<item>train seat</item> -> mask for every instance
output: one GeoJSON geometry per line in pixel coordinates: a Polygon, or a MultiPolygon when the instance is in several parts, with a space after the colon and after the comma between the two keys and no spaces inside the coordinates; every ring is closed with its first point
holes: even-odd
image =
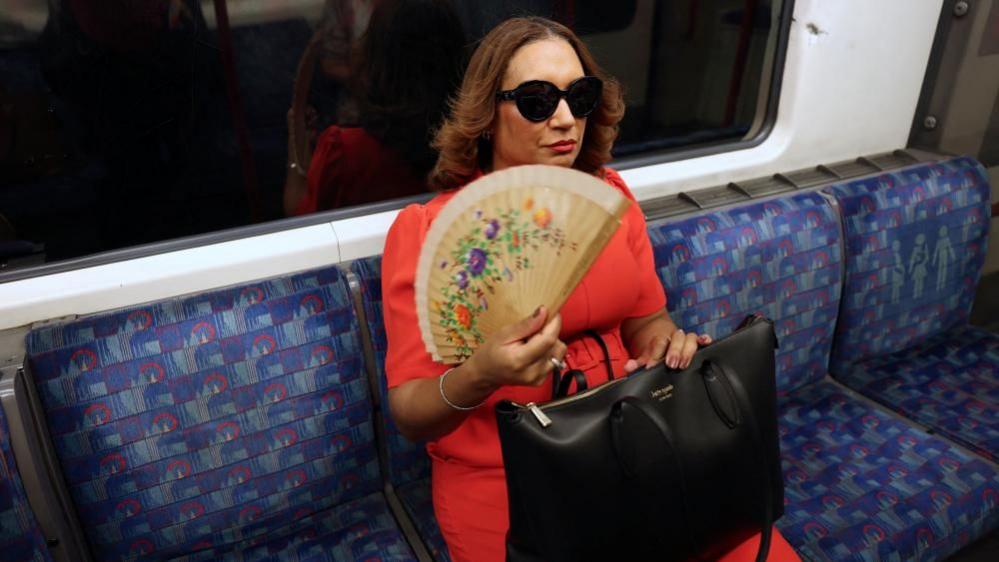
{"type": "MultiPolygon", "coordinates": [[[[77,522],[96,560],[164,559],[423,559],[424,548],[436,560],[450,559],[432,511],[428,460],[422,445],[408,442],[393,424],[386,402],[380,256],[327,268],[34,328],[27,338],[26,371],[54,461],[53,481],[65,480],[77,522]]],[[[878,405],[828,376],[830,370],[851,386],[860,372],[949,398],[960,390],[994,405],[996,389],[968,376],[997,362],[994,337],[964,325],[986,240],[982,225],[970,217],[981,202],[981,171],[973,161],[958,159],[817,190],[800,191],[649,223],[657,271],[668,292],[671,315],[684,328],[723,336],[748,314],[760,312],[775,320],[782,457],[787,505],[778,527],[805,559],[920,559],[945,557],[999,526],[999,473],[994,464],[878,405]],[[850,269],[877,262],[884,280],[895,251],[856,258],[857,228],[871,223],[894,225],[902,254],[909,257],[920,233],[928,249],[947,257],[948,273],[918,272],[898,292],[916,291],[916,277],[927,300],[910,299],[911,312],[884,307],[869,274],[851,277],[850,269]],[[913,177],[924,192],[909,210],[877,214],[878,202],[910,201],[913,177]],[[947,226],[953,255],[930,244],[926,230],[947,226]],[[901,317],[914,324],[882,336],[867,331],[872,320],[897,327],[901,317]],[[924,223],[946,206],[937,196],[961,186],[963,190],[949,196],[947,224],[924,223]],[[845,189],[881,192],[851,200],[845,189]],[[924,222],[905,231],[906,212],[924,222]],[[866,215],[851,230],[851,208],[866,215]],[[937,379],[928,380],[927,364],[937,371],[937,379]]],[[[968,446],[976,433],[946,433],[945,426],[936,430],[968,446]]],[[[883,227],[866,238],[892,248],[883,227]]],[[[966,402],[980,422],[994,412],[966,402]]],[[[882,402],[906,416],[893,395],[882,402]]],[[[942,419],[952,411],[935,405],[942,419]]]]}
{"type": "Polygon", "coordinates": [[[842,210],[846,244],[844,298],[830,368],[834,377],[863,394],[994,461],[999,461],[999,336],[967,324],[985,258],[989,223],[990,188],[985,170],[972,158],[960,158],[941,163],[831,186],[827,191],[836,197],[842,210]]]}
{"type": "Polygon", "coordinates": [[[389,411],[387,381],[384,371],[384,364],[387,347],[384,323],[382,317],[381,256],[376,256],[352,261],[349,269],[357,276],[366,322],[371,338],[380,416],[384,421],[388,479],[409,515],[415,524],[428,551],[439,562],[450,561],[449,555],[434,514],[430,490],[430,463],[423,443],[413,443],[402,435],[395,424],[389,411]]]}
{"type": "Polygon", "coordinates": [[[0,551],[5,559],[35,562],[50,562],[52,558],[42,533],[28,502],[11,447],[10,431],[4,410],[0,406],[0,551]]]}
{"type": "Polygon", "coordinates": [[[95,560],[174,559],[307,560],[416,560],[384,496],[358,320],[345,274],[335,266],[281,278],[189,296],[34,329],[28,336],[26,366],[61,476],[66,483],[78,523],[95,560]]]}
{"type": "Polygon", "coordinates": [[[774,320],[780,343],[776,358],[782,462],[785,479],[785,513],[777,526],[805,560],[865,559],[922,559],[944,557],[999,526],[999,474],[992,465],[905,421],[896,418],[827,378],[827,373],[842,294],[843,241],[838,210],[823,193],[809,191],[653,222],[649,227],[658,272],[669,296],[668,307],[674,320],[684,328],[718,336],[730,333],[747,314],[760,312],[774,320]]]}

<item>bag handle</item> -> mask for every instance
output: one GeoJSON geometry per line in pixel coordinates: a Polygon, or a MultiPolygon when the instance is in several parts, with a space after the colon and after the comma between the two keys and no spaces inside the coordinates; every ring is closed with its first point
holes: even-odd
{"type": "MultiPolygon", "coordinates": [[[[728,409],[715,404],[716,398],[712,397],[710,389],[706,389],[718,416],[727,426],[732,427],[744,420],[749,426],[754,449],[757,453],[758,465],[762,470],[764,483],[763,490],[764,495],[760,542],[756,562],[765,562],[768,556],[772,537],[773,517],[773,485],[770,469],[765,457],[762,435],[745,388],[726,366],[717,362],[705,361],[701,369],[702,378],[712,375],[725,383],[726,390],[734,394],[736,413],[722,413],[728,409]]],[[[626,476],[633,478],[638,478],[638,469],[631,466],[622,452],[630,436],[624,431],[624,416],[627,408],[636,410],[657,429],[666,446],[668,471],[676,477],[671,480],[677,483],[684,521],[689,521],[689,498],[683,471],[675,452],[674,440],[668,423],[648,401],[632,396],[626,396],[613,403],[610,416],[612,440],[616,458],[626,476]]],[[[694,530],[688,527],[687,535],[691,540],[694,556],[701,551],[696,545],[702,541],[695,537],[694,530]]],[[[662,497],[651,494],[646,496],[653,501],[648,502],[655,512],[663,508],[654,498],[662,497]]],[[[659,482],[661,478],[652,478],[652,482],[659,482]]]]}
{"type": "Polygon", "coordinates": [[[588,384],[584,372],[577,369],[570,370],[560,377],[557,368],[553,374],[554,380],[559,381],[555,390],[555,394],[554,398],[564,397],[568,395],[570,385],[573,380],[576,382],[576,387],[577,393],[582,392],[588,389],[588,384]]]}
{"type": "MultiPolygon", "coordinates": [[[[576,380],[576,393],[586,391],[588,387],[584,372],[577,370],[571,370],[562,375],[557,367],[553,373],[552,400],[568,396],[570,384],[572,380],[576,380]]],[[[611,381],[615,378],[613,372],[612,363],[606,343],[596,330],[589,329],[582,333],[593,338],[598,344],[603,352],[605,367],[608,374],[608,380],[611,381]]]]}
{"type": "Polygon", "coordinates": [[[602,351],[604,356],[605,365],[608,375],[608,381],[614,380],[614,376],[611,359],[609,353],[608,346],[599,333],[595,330],[589,328],[585,333],[596,340],[602,351]]]}
{"type": "MultiPolygon", "coordinates": [[[[664,473],[670,474],[673,478],[651,477],[643,480],[659,485],[665,482],[674,482],[676,488],[671,495],[680,498],[683,524],[687,527],[685,535],[688,539],[691,554],[696,557],[699,551],[693,531],[688,524],[690,510],[685,478],[680,464],[676,456],[673,434],[666,421],[662,418],[651,404],[634,396],[624,396],[612,405],[609,419],[611,427],[612,443],[616,459],[627,478],[639,479],[641,475],[638,467],[632,466],[624,452],[624,444],[633,440],[626,430],[624,422],[626,410],[633,409],[653,425],[663,439],[665,446],[664,473]]],[[[656,499],[669,496],[654,494],[642,494],[647,508],[654,512],[661,512],[665,507],[665,503],[656,499]]],[[[664,548],[674,548],[675,545],[663,544],[664,548]]],[[[661,516],[662,521],[668,519],[661,516]]]]}
{"type": "Polygon", "coordinates": [[[728,383],[727,388],[734,393],[739,413],[743,415],[749,427],[754,449],[757,454],[757,464],[761,468],[763,476],[763,490],[764,494],[761,535],[758,553],[756,558],[756,562],[764,562],[768,556],[772,537],[773,517],[774,510],[773,501],[774,484],[771,475],[771,468],[767,460],[760,427],[747,392],[743,384],[724,363],[707,360],[702,365],[702,375],[707,376],[708,372],[714,371],[716,376],[720,373],[722,380],[728,383]]]}

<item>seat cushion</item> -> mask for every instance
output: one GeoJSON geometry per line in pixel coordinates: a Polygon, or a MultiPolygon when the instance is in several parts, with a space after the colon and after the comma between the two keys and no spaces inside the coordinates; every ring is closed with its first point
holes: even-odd
{"type": "Polygon", "coordinates": [[[162,558],[181,555],[207,541],[219,548],[262,534],[277,539],[290,518],[304,508],[317,512],[380,490],[381,484],[371,416],[371,400],[363,368],[359,329],[345,277],[334,267],[263,282],[167,301],[32,331],[27,339],[27,357],[58,459],[86,536],[97,560],[134,559],[141,551],[162,558]]]}
{"type": "Polygon", "coordinates": [[[783,534],[805,560],[940,560],[999,526],[999,472],[986,462],[885,413],[830,382],[822,381],[796,391],[781,402],[780,428],[785,487],[785,515],[777,524],[783,534]]]}
{"type": "Polygon", "coordinates": [[[427,549],[437,562],[450,562],[450,555],[435,516],[431,491],[430,478],[420,480],[411,482],[396,490],[398,495],[410,517],[416,525],[419,533],[427,549]]]}
{"type": "Polygon", "coordinates": [[[848,386],[994,461],[999,461],[999,335],[975,327],[965,326],[935,336],[900,352],[867,359],[854,363],[839,378],[848,386]]]}
{"type": "Polygon", "coordinates": [[[9,427],[2,407],[0,407],[0,551],[4,560],[46,562],[51,560],[47,545],[28,502],[11,448],[9,427]]]}
{"type": "Polygon", "coordinates": [[[206,544],[193,547],[201,549],[173,560],[179,562],[224,561],[253,562],[257,561],[308,562],[407,562],[417,560],[395,522],[382,493],[376,493],[314,514],[304,510],[285,522],[285,526],[272,534],[262,534],[253,539],[239,542],[220,549],[210,547],[206,544]]]}
{"type": "Polygon", "coordinates": [[[967,322],[985,257],[989,222],[990,189],[985,170],[972,158],[958,158],[940,163],[919,165],[891,173],[835,185],[826,189],[838,200],[842,211],[846,245],[844,300],[838,323],[830,370],[835,377],[847,373],[852,362],[894,353],[967,322]]]}
{"type": "Polygon", "coordinates": [[[798,387],[821,379],[826,374],[840,295],[841,262],[839,217],[831,203],[816,191],[706,212],[677,220],[669,219],[650,223],[649,228],[657,271],[666,289],[670,316],[682,328],[719,337],[727,335],[749,314],[760,313],[774,320],[780,346],[777,355],[777,393],[783,395],[798,387]]]}
{"type": "Polygon", "coordinates": [[[377,389],[380,394],[380,409],[385,421],[385,442],[388,458],[387,471],[390,482],[396,487],[400,487],[408,483],[429,478],[430,472],[430,463],[424,444],[411,442],[401,434],[392,417],[388,407],[388,396],[387,379],[384,369],[387,346],[387,341],[382,314],[381,257],[376,256],[357,260],[351,263],[351,270],[359,279],[366,322],[371,334],[377,381],[377,389]]]}

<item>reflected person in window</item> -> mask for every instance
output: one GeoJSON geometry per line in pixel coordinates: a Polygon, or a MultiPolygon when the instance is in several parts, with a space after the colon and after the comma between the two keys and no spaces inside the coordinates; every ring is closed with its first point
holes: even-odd
{"type": "Polygon", "coordinates": [[[308,172],[289,166],[284,191],[285,214],[295,215],[380,201],[426,192],[426,176],[436,160],[436,152],[429,146],[432,136],[446,112],[448,98],[460,79],[463,68],[466,41],[463,29],[448,0],[382,0],[376,7],[352,61],[352,85],[360,111],[360,127],[331,126],[319,135],[308,172]]]}
{"type": "MultiPolygon", "coordinates": [[[[602,71],[581,41],[566,27],[542,18],[516,18],[502,23],[483,39],[471,60],[450,116],[434,141],[441,154],[429,181],[443,192],[425,205],[411,205],[400,213],[388,234],[382,264],[384,314],[388,343],[386,363],[391,411],[398,426],[412,440],[428,440],[435,511],[452,557],[459,561],[503,561],[504,537],[508,524],[508,506],[499,438],[493,408],[498,401],[543,402],[550,398],[548,379],[557,361],[584,372],[590,387],[607,382],[603,352],[595,340],[582,334],[594,329],[606,343],[616,376],[664,361],[675,369],[688,367],[698,346],[710,343],[710,336],[684,332],[671,320],[665,308],[666,296],[656,273],[644,218],[637,203],[632,204],[611,241],[559,312],[540,308],[534,315],[505,328],[478,348],[468,361],[454,367],[434,362],[425,349],[417,325],[413,283],[421,243],[440,208],[465,185],[482,174],[524,164],[546,164],[571,167],[597,176],[635,201],[620,175],[606,167],[624,108],[620,86],[602,71]],[[516,89],[552,87],[530,82],[543,81],[570,94],[549,98],[548,103],[527,103],[516,89]]],[[[759,538],[748,541],[724,558],[731,561],[755,558],[759,538]]],[[[777,532],[771,550],[771,560],[798,559],[777,532]]]]}

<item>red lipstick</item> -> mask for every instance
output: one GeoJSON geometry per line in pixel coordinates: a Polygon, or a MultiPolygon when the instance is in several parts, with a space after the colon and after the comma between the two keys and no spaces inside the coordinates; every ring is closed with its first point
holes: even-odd
{"type": "Polygon", "coordinates": [[[576,140],[564,140],[548,145],[548,149],[549,148],[558,153],[569,153],[573,151],[576,145],[576,140]]]}

